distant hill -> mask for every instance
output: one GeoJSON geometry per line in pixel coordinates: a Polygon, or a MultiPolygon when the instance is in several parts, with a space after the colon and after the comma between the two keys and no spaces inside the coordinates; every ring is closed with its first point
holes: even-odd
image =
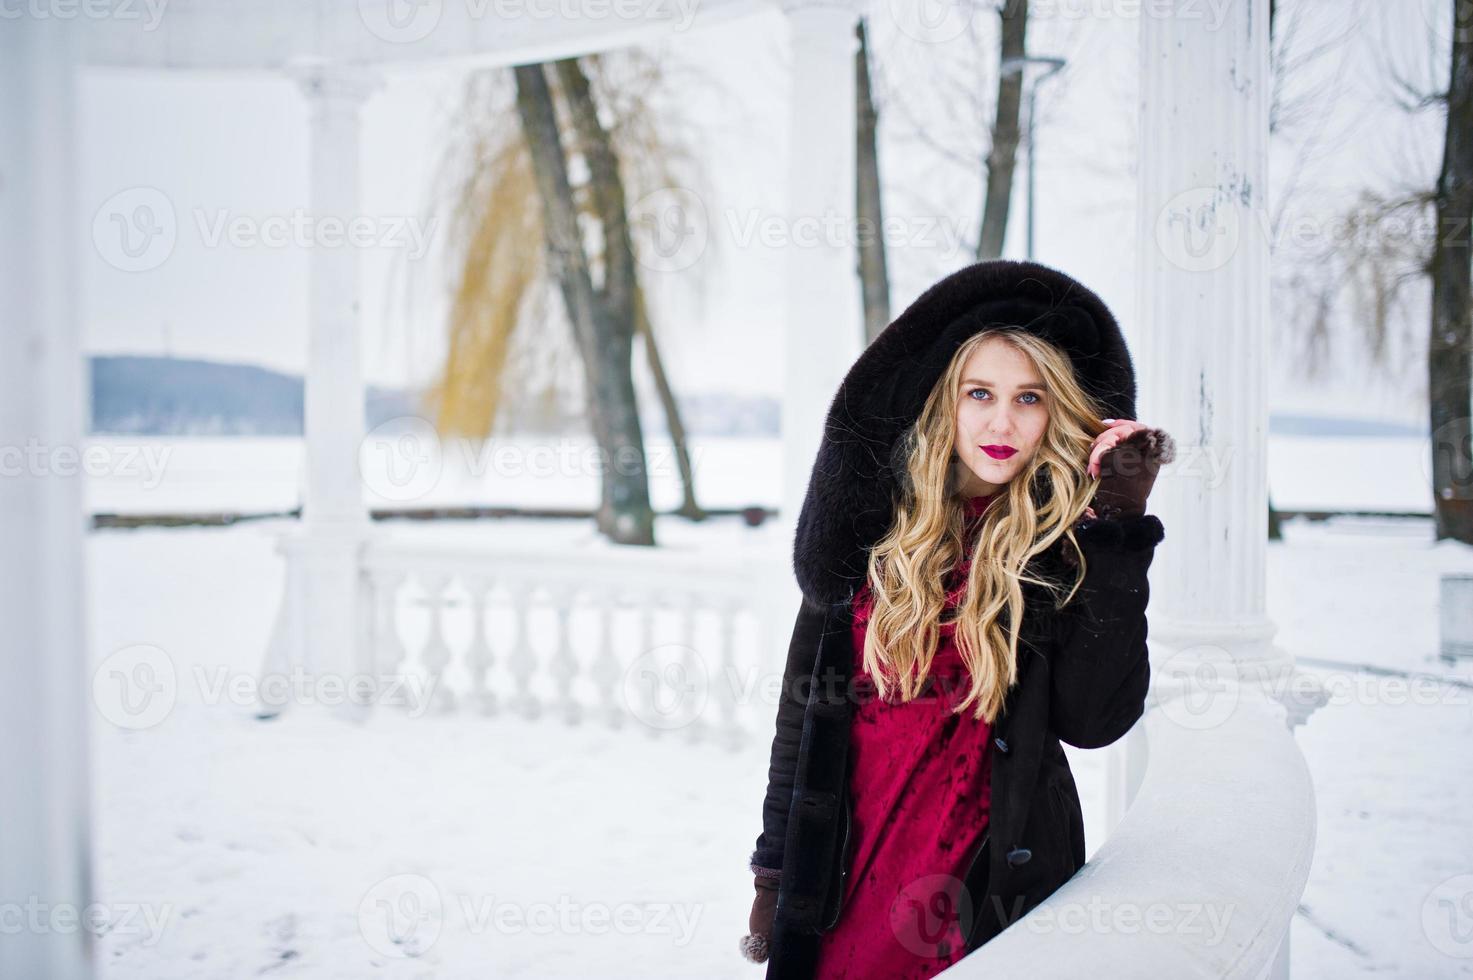
{"type": "MultiPolygon", "coordinates": [[[[100,434],[187,435],[300,435],[303,430],[303,385],[300,377],[252,365],[152,356],[95,356],[90,358],[92,395],[91,432],[100,434]]],[[[369,428],[384,420],[413,412],[414,399],[408,392],[370,387],[365,402],[369,428]]]]}
{"type": "MultiPolygon", "coordinates": [[[[303,430],[303,384],[300,376],[251,365],[164,356],[91,356],[92,414],[89,431],[99,434],[164,435],[300,435],[303,430]]],[[[780,407],[777,399],[710,393],[680,399],[687,430],[695,435],[779,435],[780,407]]],[[[365,401],[366,425],[370,429],[392,418],[422,414],[417,391],[369,386],[365,401]]],[[[520,431],[567,428],[578,420],[536,417],[536,406],[513,406],[513,425],[520,431]]],[[[646,404],[640,411],[649,433],[665,433],[664,416],[657,405],[646,404]]]]}

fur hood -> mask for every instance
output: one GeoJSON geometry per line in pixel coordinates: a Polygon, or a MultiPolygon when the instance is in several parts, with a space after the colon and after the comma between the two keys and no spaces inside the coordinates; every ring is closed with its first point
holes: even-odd
{"type": "Polygon", "coordinates": [[[863,581],[869,551],[888,529],[902,460],[895,459],[901,434],[916,419],[930,390],[961,343],[988,325],[1018,324],[1065,349],[1084,388],[1103,404],[1108,418],[1135,419],[1135,373],[1122,333],[1113,315],[1095,293],[1061,271],[1033,262],[989,259],[960,269],[930,287],[881,332],[849,369],[832,401],[795,532],[793,567],[802,593],[819,605],[847,601],[863,581]]]}

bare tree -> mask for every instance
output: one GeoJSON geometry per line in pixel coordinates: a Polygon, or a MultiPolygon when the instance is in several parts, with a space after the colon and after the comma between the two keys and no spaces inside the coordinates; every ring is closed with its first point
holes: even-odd
{"type": "Polygon", "coordinates": [[[1452,4],[1453,35],[1443,162],[1435,194],[1436,231],[1431,261],[1432,301],[1427,359],[1435,528],[1436,539],[1453,538],[1473,545],[1473,475],[1470,471],[1470,394],[1470,375],[1473,333],[1470,329],[1470,305],[1473,301],[1473,250],[1470,246],[1470,224],[1473,220],[1473,38],[1460,19],[1460,5],[1452,4]]]}
{"type": "MultiPolygon", "coordinates": [[[[975,255],[978,260],[1001,257],[1004,246],[1014,182],[1017,149],[1020,140],[1019,121],[1024,72],[1000,73],[997,82],[996,107],[988,155],[984,207],[975,255]]],[[[1026,39],[1029,13],[1028,0],[1005,0],[1000,10],[1000,66],[1010,58],[1020,58],[1026,55],[1026,39]]]]}
{"type": "MultiPolygon", "coordinates": [[[[1361,188],[1334,224],[1345,232],[1291,255],[1276,254],[1276,294],[1284,297],[1287,315],[1279,319],[1293,325],[1294,358],[1307,378],[1327,371],[1338,321],[1350,324],[1371,364],[1387,372],[1403,370],[1393,359],[1427,345],[1424,370],[1431,428],[1433,509],[1437,536],[1473,540],[1473,484],[1469,472],[1469,355],[1470,251],[1468,222],[1473,218],[1473,107],[1466,30],[1457,27],[1458,4],[1453,4],[1454,40],[1450,49],[1430,31],[1424,49],[1400,64],[1394,56],[1398,42],[1413,36],[1402,19],[1383,26],[1385,43],[1371,49],[1380,62],[1371,75],[1386,85],[1391,103],[1409,118],[1429,110],[1444,110],[1441,165],[1434,186],[1432,162],[1415,158],[1427,140],[1387,140],[1387,146],[1401,156],[1376,189],[1361,188]],[[1420,287],[1426,284],[1430,298],[1424,299],[1420,287]],[[1451,66],[1443,77],[1439,65],[1451,66]]],[[[1301,105],[1303,122],[1316,140],[1329,113],[1322,100],[1309,98],[1301,105]]],[[[1308,5],[1280,3],[1277,19],[1294,24],[1308,5]]],[[[1298,163],[1309,156],[1300,145],[1287,194],[1292,194],[1301,177],[1298,163]]],[[[1339,96],[1345,64],[1323,89],[1339,96]]],[[[1350,18],[1333,17],[1334,24],[1359,22],[1359,9],[1350,18]]],[[[1274,116],[1281,128],[1292,115],[1279,111],[1274,116]]],[[[1277,229],[1286,211],[1282,205],[1273,223],[1277,229]]],[[[1324,53],[1326,44],[1308,46],[1307,51],[1324,53]]]]}
{"type": "MultiPolygon", "coordinates": [[[[975,217],[957,219],[953,230],[960,256],[947,254],[946,263],[1000,257],[1004,249],[1018,167],[1025,73],[1001,71],[1002,58],[1027,55],[1029,43],[1066,56],[1071,48],[1089,44],[1090,33],[1079,18],[1036,19],[1034,6],[1025,0],[961,0],[947,9],[963,27],[940,44],[904,29],[881,36],[877,21],[870,24],[871,58],[880,113],[891,120],[887,140],[925,155],[948,174],[935,180],[896,185],[889,190],[892,206],[910,214],[939,215],[949,220],[957,214],[955,177],[979,190],[980,207],[975,217]],[[906,85],[885,85],[886,77],[904,75],[906,85]]],[[[1058,159],[1098,170],[1102,165],[1102,147],[1092,143],[1087,154],[1065,143],[1057,148],[1058,159]]],[[[1068,71],[1064,71],[1039,106],[1040,130],[1067,92],[1068,71]]],[[[1109,164],[1124,174],[1127,161],[1113,144],[1109,164]]],[[[903,259],[905,253],[892,253],[892,268],[903,259]]]]}
{"type": "MultiPolygon", "coordinates": [[[[440,180],[454,179],[453,191],[434,195],[438,206],[448,209],[448,243],[456,269],[449,320],[449,344],[440,373],[426,395],[440,432],[482,440],[499,426],[559,432],[574,424],[587,424],[596,440],[612,436],[595,415],[607,400],[594,397],[586,410],[569,410],[571,393],[586,399],[594,394],[584,369],[570,375],[567,369],[585,355],[567,295],[582,296],[581,274],[562,265],[563,279],[554,273],[553,251],[526,246],[547,237],[547,215],[539,182],[548,178],[535,167],[519,101],[516,72],[476,72],[468,79],[456,129],[441,164],[440,180]],[[561,327],[569,328],[526,330],[529,325],[561,327]]],[[[702,167],[688,148],[685,122],[674,106],[655,103],[675,83],[672,68],[651,56],[630,50],[615,57],[590,56],[564,66],[545,65],[543,76],[553,107],[548,113],[544,156],[561,153],[571,201],[557,209],[572,212],[591,293],[613,321],[629,325],[626,335],[637,336],[670,432],[684,494],[679,513],[694,520],[706,516],[696,501],[687,435],[657,338],[654,311],[646,303],[637,252],[658,246],[658,231],[628,203],[653,190],[703,185],[702,167]]],[[[605,480],[599,511],[599,530],[614,536],[613,487],[605,480]]],[[[686,89],[707,80],[694,68],[678,81],[686,89]]],[[[639,415],[623,408],[626,432],[638,427],[639,415]]],[[[620,449],[598,442],[605,455],[616,462],[620,449]]]]}
{"type": "Polygon", "coordinates": [[[856,26],[858,49],[856,53],[856,220],[861,233],[857,240],[857,247],[866,342],[872,341],[890,322],[890,303],[887,258],[883,233],[883,212],[877,141],[878,117],[873,97],[866,19],[860,18],[856,26]]]}
{"type": "MultiPolygon", "coordinates": [[[[567,164],[551,92],[542,64],[515,66],[517,106],[532,163],[543,214],[545,248],[549,269],[559,288],[576,338],[586,387],[588,418],[604,457],[602,467],[603,499],[598,522],[602,531],[619,543],[653,544],[653,516],[650,504],[643,442],[630,366],[634,331],[632,265],[620,265],[618,238],[628,232],[621,215],[611,223],[606,212],[603,234],[608,273],[603,289],[596,288],[581,238],[567,164]]],[[[610,161],[588,159],[590,171],[595,172],[610,161]]],[[[575,120],[581,111],[573,96],[575,120]]]]}

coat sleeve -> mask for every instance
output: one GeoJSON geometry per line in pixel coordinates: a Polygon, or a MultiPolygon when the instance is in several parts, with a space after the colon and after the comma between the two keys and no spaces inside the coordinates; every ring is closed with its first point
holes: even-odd
{"type": "Polygon", "coordinates": [[[1143,713],[1150,680],[1147,640],[1148,571],[1157,545],[1164,537],[1164,529],[1158,517],[1146,514],[1110,519],[1093,519],[1077,525],[1075,536],[1085,557],[1085,576],[1072,600],[1055,615],[1053,655],[1051,660],[1050,727],[1060,739],[1081,749],[1107,746],[1125,734],[1143,713]]]}
{"type": "Polygon", "coordinates": [[[788,649],[776,714],[775,729],[771,747],[767,789],[762,808],[762,831],[758,836],[748,864],[752,873],[765,877],[780,878],[789,812],[792,799],[807,702],[811,687],[812,676],[826,619],[826,610],[804,597],[798,610],[788,649]]]}

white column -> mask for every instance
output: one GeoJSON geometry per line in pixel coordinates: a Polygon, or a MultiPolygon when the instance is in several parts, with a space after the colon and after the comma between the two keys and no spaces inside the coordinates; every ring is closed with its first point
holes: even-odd
{"type": "Polygon", "coordinates": [[[83,240],[74,199],[77,183],[75,80],[77,21],[20,16],[0,26],[0,353],[0,621],[0,844],[0,905],[9,910],[0,943],[0,977],[86,978],[94,973],[90,932],[75,927],[92,901],[88,729],[90,718],[83,547],[85,515],[80,460],[87,404],[76,300],[83,240]]]}
{"type": "MultiPolygon", "coordinates": [[[[1268,0],[1235,0],[1211,15],[1190,0],[1175,0],[1172,13],[1140,16],[1140,157],[1138,183],[1138,355],[1141,371],[1140,418],[1168,429],[1179,441],[1179,459],[1165,470],[1151,499],[1168,532],[1152,568],[1151,634],[1154,704],[1164,718],[1188,729],[1207,730],[1236,718],[1282,733],[1287,717],[1274,697],[1293,666],[1292,655],[1271,642],[1276,628],[1266,614],[1265,574],[1266,544],[1267,335],[1270,311],[1267,155],[1270,88],[1268,0]]],[[[1140,750],[1145,734],[1139,725],[1122,752],[1127,772],[1113,776],[1112,816],[1118,816],[1120,788],[1133,797],[1148,753],[1140,750]]],[[[1309,808],[1292,814],[1313,841],[1312,796],[1307,793],[1282,804],[1309,808]]],[[[1269,976],[1288,976],[1288,921],[1269,976]]],[[[1300,868],[1286,869],[1286,887],[1302,887],[1312,842],[1300,868]]],[[[1276,750],[1298,756],[1292,738],[1280,734],[1276,750]]],[[[1302,705],[1287,720],[1302,720],[1302,705]]]]}
{"type": "Polygon", "coordinates": [[[329,244],[326,222],[338,222],[332,233],[340,235],[363,214],[359,191],[360,108],[381,83],[375,75],[337,66],[312,64],[291,68],[309,105],[309,210],[319,230],[309,255],[310,294],[308,361],[305,377],[305,477],[301,540],[293,556],[302,566],[295,578],[305,590],[299,598],[301,615],[288,619],[302,625],[299,659],[310,674],[352,674],[359,664],[360,610],[359,556],[370,524],[361,489],[358,452],[366,430],[360,340],[358,250],[340,240],[329,244]]]}
{"type": "Polygon", "coordinates": [[[1282,661],[1269,642],[1276,628],[1265,615],[1267,376],[1266,337],[1269,321],[1269,244],[1266,221],[1268,113],[1270,89],[1267,24],[1268,0],[1242,0],[1222,6],[1220,24],[1188,0],[1179,0],[1175,16],[1141,16],[1140,77],[1141,96],[1137,239],[1139,247],[1138,302],[1140,329],[1135,346],[1142,376],[1140,417],[1169,430],[1179,442],[1178,461],[1165,469],[1151,500],[1167,528],[1168,542],[1153,564],[1152,638],[1177,647],[1203,643],[1224,648],[1239,662],[1282,661]]]}
{"type": "MultiPolygon", "coordinates": [[[[310,295],[309,346],[305,393],[306,479],[303,515],[315,528],[341,524],[357,529],[366,519],[358,468],[358,451],[365,430],[360,346],[358,252],[351,244],[313,244],[309,257],[310,295]]],[[[363,215],[359,192],[360,110],[365,100],[381,85],[377,78],[361,71],[327,66],[304,66],[293,71],[309,104],[310,211],[315,222],[341,221],[343,229],[363,215]]]]}
{"type": "Polygon", "coordinates": [[[784,477],[780,516],[791,540],[822,434],[824,420],[838,384],[863,347],[855,243],[855,56],[858,46],[855,28],[863,2],[820,3],[809,0],[783,0],[790,40],[788,216],[786,357],[782,425],[784,477]]]}

